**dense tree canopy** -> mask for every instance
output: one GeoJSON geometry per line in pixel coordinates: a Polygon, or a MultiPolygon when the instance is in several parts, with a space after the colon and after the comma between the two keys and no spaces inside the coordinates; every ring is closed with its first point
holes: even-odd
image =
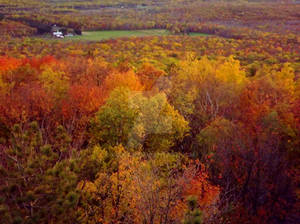
{"type": "Polygon", "coordinates": [[[134,224],[221,224],[257,223],[262,224],[297,224],[299,219],[299,175],[300,123],[299,5],[292,1],[271,3],[267,1],[172,1],[98,0],[88,1],[42,0],[18,1],[0,0],[0,223],[9,224],[45,223],[134,224]],[[38,29],[49,29],[54,24],[69,29],[84,30],[137,29],[154,28],[169,29],[170,36],[127,37],[103,41],[65,40],[54,39],[48,35],[37,35],[38,29]],[[193,36],[195,31],[213,35],[193,36]]]}

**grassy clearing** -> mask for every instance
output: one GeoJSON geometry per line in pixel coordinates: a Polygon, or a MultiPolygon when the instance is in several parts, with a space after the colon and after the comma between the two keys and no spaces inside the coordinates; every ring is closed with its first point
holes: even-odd
{"type": "Polygon", "coordinates": [[[69,37],[65,39],[73,40],[77,40],[96,41],[111,39],[114,39],[124,37],[134,37],[153,36],[159,36],[168,35],[172,34],[169,31],[161,29],[150,29],[148,30],[124,30],[104,31],[97,31],[83,32],[81,36],[79,36],[69,37]]]}
{"type": "Polygon", "coordinates": [[[193,33],[189,33],[189,36],[211,36],[211,34],[200,33],[196,32],[191,32],[193,33]]]}
{"type": "MultiPolygon", "coordinates": [[[[154,36],[160,36],[171,35],[173,34],[169,31],[164,29],[150,29],[146,30],[123,30],[103,31],[95,31],[83,32],[81,36],[67,37],[66,40],[73,40],[92,41],[99,41],[103,40],[120,38],[125,37],[133,37],[154,36]]],[[[188,35],[193,36],[208,36],[208,34],[198,33],[191,33],[188,35]]]]}

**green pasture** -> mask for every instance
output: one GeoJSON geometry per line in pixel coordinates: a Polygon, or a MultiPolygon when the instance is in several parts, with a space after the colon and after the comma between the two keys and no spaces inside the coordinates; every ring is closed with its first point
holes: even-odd
{"type": "MultiPolygon", "coordinates": [[[[87,31],[82,33],[82,35],[78,35],[71,37],[67,37],[64,39],[69,40],[73,40],[92,41],[98,41],[110,39],[115,39],[125,37],[134,37],[155,36],[160,36],[171,35],[173,34],[169,31],[164,29],[150,29],[146,30],[125,30],[95,31],[87,31]]],[[[207,34],[199,33],[191,33],[188,35],[193,36],[207,36],[207,34]]]]}

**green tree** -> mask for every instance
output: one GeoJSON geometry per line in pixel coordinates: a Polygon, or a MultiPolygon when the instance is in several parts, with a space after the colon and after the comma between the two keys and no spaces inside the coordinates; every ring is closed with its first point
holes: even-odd
{"type": "MultiPolygon", "coordinates": [[[[1,211],[0,219],[1,223],[7,224],[14,223],[45,223],[49,222],[62,223],[72,223],[75,219],[75,214],[74,210],[77,203],[79,194],[76,190],[77,182],[77,176],[74,171],[75,165],[72,159],[63,159],[70,155],[60,148],[65,144],[62,137],[61,137],[57,146],[48,145],[43,143],[43,136],[35,121],[27,127],[15,125],[11,131],[10,136],[8,141],[2,149],[0,164],[0,193],[1,197],[0,202],[1,211]],[[66,212],[70,215],[68,217],[64,216],[66,212]]],[[[58,136],[63,136],[59,133],[58,136]]]]}
{"type": "Polygon", "coordinates": [[[125,88],[117,88],[111,93],[109,98],[104,106],[102,106],[91,123],[92,127],[91,133],[93,142],[106,145],[115,146],[122,144],[122,145],[126,145],[128,142],[129,133],[134,125],[134,121],[138,114],[137,110],[133,108],[130,108],[130,98],[132,95],[129,89],[125,88]]]}
{"type": "Polygon", "coordinates": [[[150,151],[160,151],[169,149],[178,140],[182,140],[188,129],[188,124],[180,114],[169,104],[165,95],[163,94],[158,94],[154,96],[147,97],[140,93],[132,92],[125,88],[116,88],[111,94],[105,105],[100,109],[92,123],[92,129],[91,133],[93,137],[94,142],[114,146],[121,144],[128,147],[130,149],[142,149],[150,151]]]}

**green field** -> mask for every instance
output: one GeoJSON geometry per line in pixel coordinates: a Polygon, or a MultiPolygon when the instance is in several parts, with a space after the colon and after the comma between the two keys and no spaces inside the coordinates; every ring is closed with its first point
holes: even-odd
{"type": "Polygon", "coordinates": [[[76,40],[99,41],[101,40],[114,39],[124,37],[134,37],[153,36],[159,36],[168,35],[172,34],[169,31],[161,29],[151,29],[149,30],[123,30],[103,31],[97,31],[83,32],[81,36],[68,37],[65,39],[76,40]]]}
{"type": "MultiPolygon", "coordinates": [[[[68,37],[64,39],[69,40],[74,40],[93,41],[99,41],[103,40],[120,38],[125,37],[133,37],[154,36],[158,36],[171,35],[173,34],[169,31],[164,29],[151,29],[147,30],[123,30],[103,31],[93,31],[83,32],[81,36],[77,35],[72,37],[68,37]]],[[[194,36],[207,36],[207,34],[197,33],[192,33],[189,35],[194,36]]]]}
{"type": "Polygon", "coordinates": [[[210,34],[196,32],[192,32],[188,34],[190,35],[188,36],[213,36],[210,34]]]}

